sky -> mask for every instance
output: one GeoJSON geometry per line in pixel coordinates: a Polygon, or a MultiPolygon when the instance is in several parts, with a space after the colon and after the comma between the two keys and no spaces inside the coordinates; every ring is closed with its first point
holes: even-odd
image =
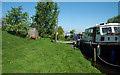
{"type": "MultiPolygon", "coordinates": [[[[118,2],[58,2],[58,4],[60,12],[59,17],[58,26],[62,26],[62,27],[66,33],[67,32],[68,32],[73,29],[77,32],[76,33],[82,32],[87,28],[93,26],[97,25],[95,24],[100,24],[102,22],[106,23],[108,19],[118,15],[118,2]]],[[[7,10],[11,10],[11,7],[15,7],[15,8],[21,5],[22,5],[23,11],[24,12],[28,12],[30,17],[31,16],[34,15],[36,10],[35,9],[36,4],[37,6],[37,2],[2,2],[2,17],[5,17],[5,13],[7,13],[7,10]]]]}
{"type": "MultiPolygon", "coordinates": [[[[116,2],[120,1],[120,0],[54,0],[52,1],[60,2],[116,2]]],[[[3,2],[34,2],[43,1],[41,2],[46,1],[50,1],[52,0],[0,0],[3,2]]]]}

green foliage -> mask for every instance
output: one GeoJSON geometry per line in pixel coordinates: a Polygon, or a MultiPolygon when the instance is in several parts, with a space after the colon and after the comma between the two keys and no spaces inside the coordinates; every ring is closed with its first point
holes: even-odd
{"type": "Polygon", "coordinates": [[[17,7],[19,8],[13,8],[7,12],[6,17],[4,19],[5,23],[9,25],[16,25],[20,23],[23,23],[27,21],[28,23],[28,17],[29,17],[27,12],[22,13],[22,6],[17,7]]]}
{"type": "Polygon", "coordinates": [[[30,40],[31,37],[28,35],[26,37],[27,40],[30,40]]]}
{"type": "Polygon", "coordinates": [[[60,40],[64,39],[64,34],[63,36],[64,31],[61,25],[60,27],[59,25],[58,30],[58,37],[57,35],[58,39],[62,39],[60,40]]]}
{"type": "Polygon", "coordinates": [[[51,40],[55,40],[55,33],[53,33],[51,37],[51,40]]]}
{"type": "Polygon", "coordinates": [[[65,40],[65,38],[63,34],[58,36],[58,40],[65,40]]]}
{"type": "Polygon", "coordinates": [[[5,20],[6,22],[5,18],[2,18],[2,30],[5,31],[6,27],[6,25],[5,20]]]}
{"type": "MultiPolygon", "coordinates": [[[[64,32],[63,28],[60,26],[58,28],[57,34],[58,32],[57,39],[58,40],[64,40],[65,39],[63,34],[64,32]]],[[[55,30],[51,37],[52,40],[56,39],[55,38],[55,30]]]]}
{"type": "Polygon", "coordinates": [[[69,32],[72,34],[76,31],[74,29],[69,32]]]}
{"type": "Polygon", "coordinates": [[[6,28],[5,30],[8,31],[15,31],[17,33],[18,32],[22,33],[26,33],[27,31],[27,25],[29,24],[24,23],[20,23],[16,25],[8,25],[7,23],[6,28]]]}
{"type": "Polygon", "coordinates": [[[3,32],[6,28],[5,24],[3,27],[2,25],[2,27],[3,32]]]}
{"type": "Polygon", "coordinates": [[[63,35],[64,31],[61,25],[60,27],[59,25],[58,30],[58,35],[63,35]]]}
{"type": "Polygon", "coordinates": [[[52,35],[55,29],[55,28],[57,21],[57,17],[59,13],[59,12],[58,8],[57,3],[51,2],[38,2],[36,8],[35,6],[36,12],[36,13],[34,17],[32,17],[33,22],[38,24],[36,24],[37,26],[37,28],[39,32],[39,35],[43,37],[48,37],[45,35],[52,35]]]}
{"type": "Polygon", "coordinates": [[[65,41],[70,41],[74,39],[71,38],[66,38],[65,41]]]}
{"type": "Polygon", "coordinates": [[[120,15],[114,17],[109,19],[108,20],[107,22],[110,23],[120,23],[120,15]]]}
{"type": "Polygon", "coordinates": [[[14,34],[22,37],[22,36],[26,35],[27,31],[27,28],[30,23],[29,22],[29,17],[27,12],[22,13],[22,6],[17,7],[19,8],[13,8],[7,12],[6,16],[3,20],[3,26],[2,24],[3,30],[5,30],[11,32],[11,31],[15,33],[14,34]]]}

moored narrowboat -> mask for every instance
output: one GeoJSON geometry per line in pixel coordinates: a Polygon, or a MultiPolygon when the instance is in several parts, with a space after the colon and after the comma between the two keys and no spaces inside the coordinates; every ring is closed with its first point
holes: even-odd
{"type": "Polygon", "coordinates": [[[94,55],[94,49],[96,49],[96,53],[97,57],[99,57],[103,60],[112,64],[120,65],[120,53],[119,55],[120,51],[120,23],[108,23],[104,24],[105,23],[98,25],[96,25],[96,26],[85,29],[84,35],[83,35],[81,40],[80,41],[79,40],[80,44],[79,46],[81,51],[88,54],[89,55],[91,56],[89,57],[93,57],[94,55]]]}

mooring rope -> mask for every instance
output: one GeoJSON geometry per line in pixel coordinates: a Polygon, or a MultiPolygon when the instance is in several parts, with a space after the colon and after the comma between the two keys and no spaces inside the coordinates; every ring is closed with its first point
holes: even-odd
{"type": "Polygon", "coordinates": [[[97,57],[105,63],[112,66],[120,67],[119,65],[112,64],[107,62],[100,57],[99,56],[97,57]]]}

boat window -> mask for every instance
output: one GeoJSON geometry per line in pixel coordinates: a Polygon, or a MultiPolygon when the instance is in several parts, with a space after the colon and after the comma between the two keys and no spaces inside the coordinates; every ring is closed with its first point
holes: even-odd
{"type": "Polygon", "coordinates": [[[90,33],[93,33],[93,29],[90,29],[90,33]]]}
{"type": "Polygon", "coordinates": [[[107,28],[102,28],[102,32],[106,34],[109,33],[113,32],[112,31],[111,27],[105,27],[107,28]]]}
{"type": "Polygon", "coordinates": [[[89,33],[92,31],[89,29],[88,32],[89,33]]]}
{"type": "Polygon", "coordinates": [[[93,29],[88,29],[88,36],[92,36],[93,34],[93,29]]]}
{"type": "Polygon", "coordinates": [[[88,33],[93,33],[93,29],[88,29],[88,33]]]}
{"type": "Polygon", "coordinates": [[[114,27],[115,33],[120,33],[120,27],[114,27]]]}
{"type": "Polygon", "coordinates": [[[97,34],[100,34],[100,29],[101,28],[97,27],[97,34]]]}
{"type": "Polygon", "coordinates": [[[88,30],[86,28],[85,33],[86,34],[88,34],[88,30]]]}

